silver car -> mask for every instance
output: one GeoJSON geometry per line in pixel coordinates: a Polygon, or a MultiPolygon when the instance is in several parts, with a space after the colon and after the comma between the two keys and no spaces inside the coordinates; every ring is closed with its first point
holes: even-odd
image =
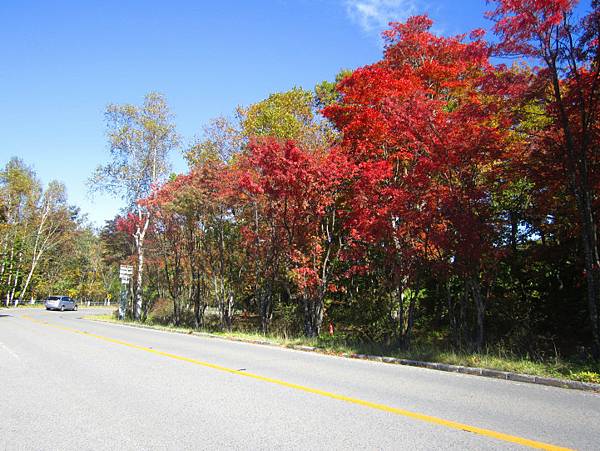
{"type": "Polygon", "coordinates": [[[72,310],[77,311],[77,304],[75,300],[70,298],[67,296],[50,296],[46,299],[44,304],[47,310],[58,310],[63,311],[68,310],[72,310]]]}

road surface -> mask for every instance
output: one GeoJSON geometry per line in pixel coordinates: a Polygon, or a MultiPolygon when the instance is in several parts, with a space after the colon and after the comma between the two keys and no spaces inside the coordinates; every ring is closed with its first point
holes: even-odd
{"type": "Polygon", "coordinates": [[[600,394],[373,362],[340,358],[279,348],[120,326],[81,319],[91,312],[49,312],[33,309],[0,310],[0,450],[165,449],[355,449],[515,449],[559,447],[600,450],[600,394]]]}

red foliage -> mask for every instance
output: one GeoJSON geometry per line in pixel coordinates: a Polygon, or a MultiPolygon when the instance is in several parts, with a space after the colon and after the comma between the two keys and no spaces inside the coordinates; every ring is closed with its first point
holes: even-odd
{"type": "Polygon", "coordinates": [[[556,31],[556,27],[563,21],[565,14],[571,11],[578,2],[577,0],[495,0],[496,9],[488,13],[488,17],[496,21],[495,32],[502,38],[502,43],[499,47],[504,53],[544,57],[543,48],[536,44],[536,42],[552,41],[551,34],[556,31]]]}
{"type": "Polygon", "coordinates": [[[354,243],[386,243],[383,247],[397,266],[396,270],[408,275],[414,270],[416,257],[454,263],[462,271],[477,270],[484,255],[492,251],[493,224],[489,209],[490,187],[497,176],[496,160],[501,156],[506,140],[506,120],[500,116],[497,106],[486,97],[485,89],[488,79],[496,74],[488,60],[489,50],[478,29],[468,41],[464,35],[449,38],[435,36],[429,30],[432,20],[423,16],[410,18],[405,24],[394,23],[384,35],[387,42],[384,60],[375,64],[359,69],[338,85],[343,101],[325,109],[324,113],[343,133],[342,149],[356,171],[347,223],[354,243]]]}
{"type": "Polygon", "coordinates": [[[261,219],[259,228],[247,225],[242,232],[248,246],[258,254],[284,253],[292,263],[291,274],[300,290],[311,290],[323,284],[323,265],[331,242],[324,227],[334,213],[335,197],[344,179],[344,157],[336,151],[307,150],[298,146],[292,141],[281,141],[274,138],[254,139],[237,163],[235,171],[235,185],[246,202],[255,206],[261,219]]]}
{"type": "Polygon", "coordinates": [[[143,225],[143,221],[138,216],[131,212],[130,212],[125,216],[119,216],[116,221],[116,231],[123,232],[131,236],[135,234],[136,230],[143,225]]]}

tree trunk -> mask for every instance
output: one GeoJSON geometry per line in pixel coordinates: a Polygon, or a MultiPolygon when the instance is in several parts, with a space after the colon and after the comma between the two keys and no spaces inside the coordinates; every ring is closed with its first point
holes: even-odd
{"type": "Polygon", "coordinates": [[[261,318],[261,330],[264,335],[268,333],[272,316],[272,288],[269,284],[264,290],[258,290],[260,316],[261,318]]]}
{"type": "Polygon", "coordinates": [[[513,252],[517,252],[518,230],[518,221],[516,215],[513,211],[509,211],[510,221],[510,241],[513,252]]]}
{"type": "Polygon", "coordinates": [[[412,335],[412,331],[414,324],[415,310],[417,298],[419,293],[418,287],[412,295],[409,302],[408,313],[407,324],[403,339],[403,346],[406,350],[410,349],[412,335]]]}
{"type": "Polygon", "coordinates": [[[180,325],[180,320],[179,301],[176,297],[172,297],[173,303],[173,316],[172,320],[174,325],[177,327],[180,325]]]}
{"type": "Polygon", "coordinates": [[[2,259],[2,264],[0,268],[0,288],[2,287],[3,283],[6,264],[8,253],[7,254],[8,244],[9,238],[7,233],[7,235],[3,242],[3,248],[2,253],[0,256],[2,259]]]}
{"type": "Polygon", "coordinates": [[[445,286],[446,296],[447,302],[448,314],[453,345],[456,347],[460,347],[460,332],[459,330],[456,304],[453,300],[450,282],[446,280],[445,286]]]}
{"type": "Polygon", "coordinates": [[[396,322],[396,338],[398,346],[402,349],[403,345],[404,330],[405,316],[403,286],[402,282],[399,282],[396,287],[396,296],[398,300],[398,306],[396,322]]]}
{"type": "Polygon", "coordinates": [[[480,283],[477,276],[471,277],[468,282],[468,286],[475,302],[477,317],[477,327],[475,344],[478,352],[482,351],[484,343],[484,330],[485,308],[486,308],[485,301],[482,295],[480,283]]]}
{"type": "Polygon", "coordinates": [[[135,300],[133,306],[133,315],[135,320],[141,320],[141,315],[143,303],[142,293],[143,275],[143,269],[144,251],[143,244],[140,244],[137,249],[138,257],[136,284],[135,300]]]}
{"type": "Polygon", "coordinates": [[[204,322],[204,314],[206,307],[206,303],[202,302],[200,294],[195,294],[194,305],[194,315],[195,329],[199,329],[203,326],[204,322]]]}
{"type": "Polygon", "coordinates": [[[194,324],[196,329],[200,329],[204,324],[204,315],[207,305],[203,297],[203,293],[205,293],[203,279],[202,281],[201,271],[196,258],[196,249],[194,243],[188,247],[189,258],[192,274],[192,282],[190,285],[190,300],[192,301],[194,308],[194,324]]]}
{"type": "Polygon", "coordinates": [[[581,195],[581,199],[582,229],[582,236],[584,252],[586,274],[587,290],[588,315],[592,337],[592,353],[595,359],[600,358],[600,338],[598,308],[598,300],[600,296],[600,262],[597,243],[597,236],[595,223],[591,203],[591,195],[586,189],[581,195]]]}
{"type": "Polygon", "coordinates": [[[261,326],[261,330],[264,335],[268,333],[270,322],[270,296],[262,296],[260,301],[261,326]]]}
{"type": "Polygon", "coordinates": [[[13,285],[10,296],[11,303],[12,302],[14,301],[15,308],[18,304],[19,299],[16,298],[15,295],[18,284],[18,282],[20,274],[20,269],[22,261],[23,253],[19,251],[19,258],[16,269],[16,272],[13,285]]]}
{"type": "Polygon", "coordinates": [[[416,291],[411,291],[411,295],[408,304],[408,308],[406,308],[406,298],[405,293],[408,280],[405,278],[398,283],[397,289],[396,287],[399,304],[397,315],[397,332],[396,330],[398,346],[402,349],[406,350],[410,349],[412,330],[414,323],[414,316],[417,298],[419,290],[417,286],[416,291]]]}
{"type": "Polygon", "coordinates": [[[36,267],[39,260],[38,259],[34,259],[31,267],[25,282],[23,289],[21,290],[19,298],[22,300],[28,289],[31,279],[36,267]]]}
{"type": "Polygon", "coordinates": [[[14,242],[11,247],[10,260],[10,264],[7,272],[8,274],[6,288],[7,292],[6,290],[5,306],[8,308],[10,304],[11,299],[10,298],[10,287],[12,279],[12,272],[14,264],[14,242]]]}
{"type": "Polygon", "coordinates": [[[222,325],[223,330],[230,332],[232,330],[233,316],[233,301],[234,297],[232,293],[223,293],[224,295],[222,299],[221,309],[222,325]]]}
{"type": "Polygon", "coordinates": [[[556,62],[556,56],[546,60],[551,76],[551,80],[555,98],[558,108],[558,119],[564,134],[564,145],[568,158],[567,175],[570,186],[575,198],[580,218],[586,275],[588,314],[592,337],[592,353],[595,359],[600,359],[600,338],[598,310],[598,305],[600,298],[600,262],[597,239],[597,233],[592,204],[593,197],[589,180],[589,167],[588,144],[591,139],[589,130],[582,130],[580,144],[576,145],[573,128],[566,109],[561,89],[560,77],[556,62]]]}
{"type": "MultiPolygon", "coordinates": [[[[142,319],[143,299],[143,279],[144,257],[144,246],[145,234],[148,228],[150,219],[149,216],[146,216],[143,228],[138,227],[134,236],[136,248],[138,256],[137,267],[136,287],[135,294],[135,300],[132,307],[134,319],[139,321],[142,319]]],[[[140,210],[138,213],[138,218],[142,219],[143,215],[140,210]]]]}
{"type": "Polygon", "coordinates": [[[303,298],[304,316],[304,322],[305,336],[311,338],[317,337],[320,333],[323,317],[323,301],[320,297],[316,299],[307,297],[303,298]]]}

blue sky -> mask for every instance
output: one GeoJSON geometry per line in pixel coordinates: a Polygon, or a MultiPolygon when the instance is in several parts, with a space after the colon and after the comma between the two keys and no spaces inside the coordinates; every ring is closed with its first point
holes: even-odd
{"type": "MultiPolygon", "coordinates": [[[[159,91],[165,95],[175,115],[178,131],[187,143],[200,133],[203,124],[212,117],[233,112],[237,105],[245,105],[261,100],[271,93],[299,86],[310,88],[322,80],[332,79],[341,68],[353,68],[373,62],[381,57],[380,33],[389,20],[402,20],[414,13],[427,13],[434,18],[436,30],[447,35],[490,25],[483,17],[486,0],[286,0],[156,1],[148,0],[60,1],[0,0],[0,164],[4,165],[11,156],[19,156],[34,168],[44,184],[55,178],[66,183],[70,202],[79,206],[97,226],[113,217],[122,205],[120,200],[106,196],[88,197],[86,181],[95,167],[108,159],[103,112],[108,103],[140,103],[148,91],[159,91]]],[[[173,169],[179,173],[186,169],[180,154],[173,154],[173,169]]]]}

